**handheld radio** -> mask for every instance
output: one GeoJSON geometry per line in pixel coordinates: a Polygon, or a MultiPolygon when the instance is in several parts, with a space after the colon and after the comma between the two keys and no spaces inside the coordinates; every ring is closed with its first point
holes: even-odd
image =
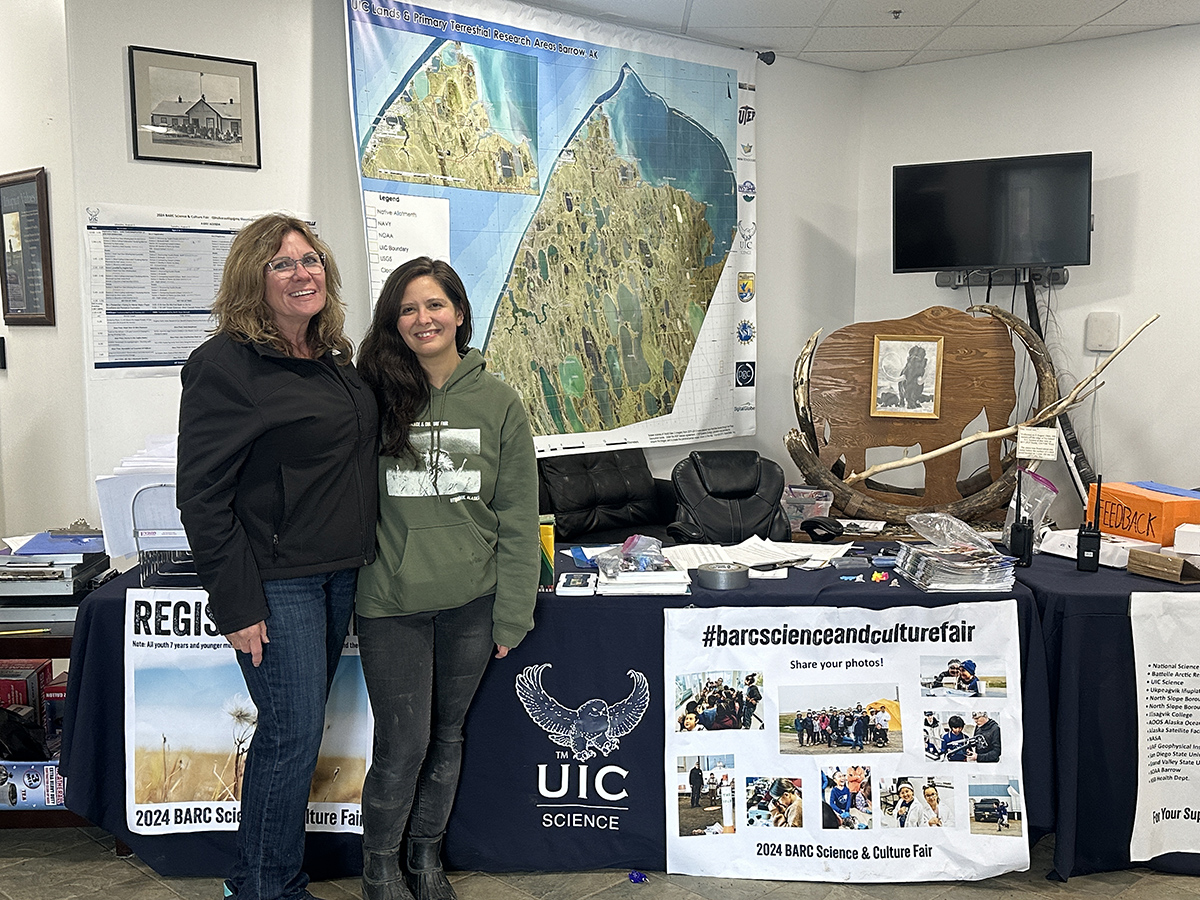
{"type": "Polygon", "coordinates": [[[1098,474],[1096,484],[1096,496],[1093,522],[1089,524],[1086,519],[1079,527],[1077,539],[1077,569],[1081,571],[1094,572],[1098,570],[1099,563],[1101,535],[1099,527],[1100,517],[1102,479],[1098,474]]]}
{"type": "Polygon", "coordinates": [[[1031,566],[1033,547],[1033,531],[1032,520],[1024,514],[1021,498],[1021,486],[1023,471],[1018,467],[1016,482],[1016,511],[1014,521],[1010,530],[1009,549],[1011,554],[1016,557],[1015,565],[1019,567],[1027,567],[1031,566]]]}

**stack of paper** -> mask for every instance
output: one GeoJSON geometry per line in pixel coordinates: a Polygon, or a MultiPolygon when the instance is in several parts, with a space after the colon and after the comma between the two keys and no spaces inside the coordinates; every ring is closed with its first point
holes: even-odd
{"type": "Polygon", "coordinates": [[[994,592],[1011,590],[1015,580],[1014,557],[1004,555],[995,550],[967,545],[942,547],[922,544],[902,544],[897,556],[896,571],[920,589],[931,592],[994,592]]]}
{"type": "Polygon", "coordinates": [[[642,595],[673,595],[690,593],[690,577],[685,569],[679,569],[669,563],[656,568],[643,570],[621,570],[614,576],[609,576],[601,568],[596,591],[599,594],[642,595]]]}

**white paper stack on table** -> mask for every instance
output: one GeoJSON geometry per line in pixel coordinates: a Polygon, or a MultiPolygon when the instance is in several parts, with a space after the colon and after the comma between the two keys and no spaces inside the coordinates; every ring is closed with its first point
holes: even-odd
{"type": "Polygon", "coordinates": [[[596,589],[597,594],[640,595],[677,595],[690,593],[691,580],[686,570],[669,563],[664,566],[639,571],[635,570],[621,571],[614,576],[608,576],[601,568],[596,589]]]}
{"type": "Polygon", "coordinates": [[[902,544],[897,556],[896,571],[920,589],[931,592],[998,592],[1011,590],[1015,580],[1014,557],[1004,555],[993,549],[984,549],[970,545],[941,547],[930,544],[902,544]]]}

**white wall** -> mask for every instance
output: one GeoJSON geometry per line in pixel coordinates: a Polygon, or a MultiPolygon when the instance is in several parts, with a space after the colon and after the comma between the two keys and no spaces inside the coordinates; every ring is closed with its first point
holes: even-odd
{"type": "MultiPolygon", "coordinates": [[[[1200,81],[1200,28],[1177,29],[860,75],[778,58],[773,67],[758,66],[758,435],[724,444],[753,447],[783,463],[791,479],[798,475],[781,441],[793,423],[791,367],[809,333],[861,320],[906,315],[935,303],[965,307],[965,293],[935,289],[929,276],[890,274],[890,167],[895,163],[1080,149],[1095,153],[1093,265],[1072,269],[1070,283],[1053,297],[1058,353],[1080,377],[1095,361],[1082,350],[1082,321],[1090,310],[1117,310],[1124,334],[1155,310],[1164,316],[1110,368],[1093,416],[1101,427],[1092,454],[1107,478],[1154,478],[1188,486],[1200,482],[1191,460],[1197,367],[1187,278],[1199,252],[1193,236],[1200,197],[1200,122],[1191,86],[1200,81]]],[[[300,0],[281,10],[221,0],[198,6],[178,0],[128,0],[118,5],[78,0],[0,0],[0,57],[8,63],[0,94],[7,121],[0,133],[0,172],[44,164],[49,171],[59,326],[52,328],[7,328],[9,369],[0,376],[0,523],[8,534],[96,512],[91,479],[138,446],[146,432],[175,430],[178,379],[98,380],[86,372],[80,209],[93,201],[242,210],[284,208],[317,218],[345,274],[352,337],[364,331],[369,309],[358,189],[349,127],[345,46],[340,3],[300,0]],[[129,133],[126,47],[131,43],[258,61],[264,167],[260,171],[133,161],[129,133]]],[[[683,450],[668,447],[649,454],[656,473],[664,475],[683,450]]]]}
{"type": "Polygon", "coordinates": [[[82,290],[77,262],[78,238],[71,210],[74,204],[69,98],[62,3],[30,3],[25,0],[0,0],[0,56],[5,74],[0,80],[0,108],[4,116],[0,134],[0,172],[9,173],[37,167],[47,169],[50,210],[52,267],[57,326],[0,326],[0,335],[5,338],[8,368],[0,373],[0,525],[7,536],[53,525],[64,525],[89,512],[89,486],[85,476],[86,428],[83,393],[82,324],[82,290]]]}
{"type": "MultiPolygon", "coordinates": [[[[1195,86],[1200,80],[1200,27],[1181,28],[926,65],[867,75],[864,91],[855,314],[857,321],[906,316],[935,303],[965,309],[966,291],[935,288],[932,274],[891,274],[891,166],[963,158],[1092,150],[1094,222],[1091,266],[1071,268],[1068,285],[1052,293],[1047,338],[1057,363],[1070,372],[1070,387],[1092,370],[1100,355],[1083,350],[1084,321],[1091,311],[1119,312],[1122,338],[1156,312],[1162,316],[1104,372],[1105,387],[1072,416],[1091,460],[1107,480],[1156,480],[1190,488],[1200,483],[1194,452],[1200,430],[1195,397],[1198,377],[1194,275],[1197,270],[1200,197],[1200,127],[1195,86]]],[[[1072,495],[1062,464],[1044,469],[1065,495],[1072,495]]],[[[1077,501],[1054,508],[1060,522],[1081,512],[1077,501]]],[[[992,302],[1009,305],[1012,288],[993,288],[992,302]]],[[[973,302],[983,302],[983,290],[973,289],[973,302]]]]}

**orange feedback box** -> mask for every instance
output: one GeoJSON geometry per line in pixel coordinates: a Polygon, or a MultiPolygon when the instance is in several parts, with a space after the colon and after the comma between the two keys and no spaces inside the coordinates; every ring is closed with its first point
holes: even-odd
{"type": "MultiPolygon", "coordinates": [[[[1175,528],[1180,524],[1200,522],[1200,500],[1160,492],[1121,482],[1104,483],[1101,495],[1100,530],[1106,533],[1126,536],[1167,546],[1173,545],[1175,528]]],[[[1096,485],[1089,486],[1088,511],[1094,513],[1096,485]]]]}

